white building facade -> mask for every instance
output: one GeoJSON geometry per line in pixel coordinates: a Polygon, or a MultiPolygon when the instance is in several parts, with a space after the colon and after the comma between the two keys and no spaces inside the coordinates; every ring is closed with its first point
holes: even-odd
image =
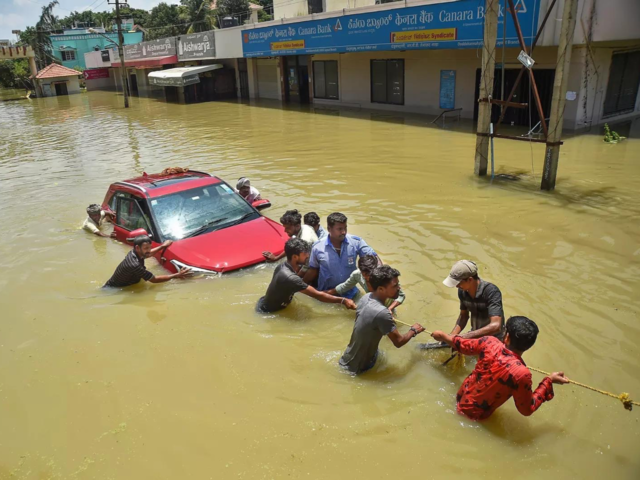
{"type": "MultiPolygon", "coordinates": [[[[249,96],[291,102],[436,115],[447,109],[458,109],[463,118],[476,119],[480,72],[485,0],[431,1],[410,0],[378,4],[373,0],[301,0],[274,3],[275,21],[248,25],[223,30],[226,39],[216,39],[220,50],[227,43],[239,42],[246,65],[249,96]]],[[[573,130],[632,117],[640,112],[638,89],[640,81],[640,0],[579,0],[564,127],[573,130]]],[[[534,75],[545,112],[549,112],[557,57],[557,48],[564,0],[557,0],[531,56],[535,59],[534,75]]],[[[504,57],[504,96],[508,95],[521,67],[517,59],[520,49],[513,19],[501,0],[496,53],[496,79],[493,98],[501,98],[504,57]]],[[[529,51],[552,0],[514,0],[520,26],[529,51]]],[[[530,104],[533,123],[538,120],[529,82],[525,79],[515,93],[513,101],[530,104]]],[[[523,126],[530,123],[529,109],[509,109],[504,122],[523,126]]],[[[228,52],[239,53],[239,48],[227,47],[228,52]]]]}

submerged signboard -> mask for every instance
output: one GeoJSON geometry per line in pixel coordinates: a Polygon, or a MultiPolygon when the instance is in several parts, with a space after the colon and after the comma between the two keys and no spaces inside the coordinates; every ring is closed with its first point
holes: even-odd
{"type": "MultiPolygon", "coordinates": [[[[434,4],[349,15],[343,15],[336,17],[246,30],[242,31],[243,57],[256,57],[307,54],[401,50],[477,48],[482,47],[483,39],[485,0],[463,0],[456,2],[434,4]]],[[[515,4],[525,43],[530,44],[535,36],[539,12],[539,0],[515,0],[515,4]]],[[[502,46],[502,25],[507,14],[506,46],[518,46],[518,37],[510,13],[505,12],[500,1],[497,46],[502,46]]]]}

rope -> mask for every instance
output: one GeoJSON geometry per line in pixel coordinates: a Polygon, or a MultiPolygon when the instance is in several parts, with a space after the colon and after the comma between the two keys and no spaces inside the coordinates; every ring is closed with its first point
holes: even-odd
{"type": "MultiPolygon", "coordinates": [[[[640,406],[640,402],[632,401],[628,393],[622,393],[618,395],[578,382],[571,380],[568,382],[589,390],[620,400],[623,404],[624,408],[630,411],[632,410],[633,405],[640,406]]],[[[550,373],[544,371],[533,367],[528,367],[529,369],[545,375],[550,377],[550,373]]]]}
{"type": "MultiPolygon", "coordinates": [[[[408,324],[394,318],[393,320],[395,321],[395,322],[408,327],[412,327],[412,325],[408,324]]],[[[430,335],[433,333],[427,330],[425,330],[423,331],[430,335]]]]}

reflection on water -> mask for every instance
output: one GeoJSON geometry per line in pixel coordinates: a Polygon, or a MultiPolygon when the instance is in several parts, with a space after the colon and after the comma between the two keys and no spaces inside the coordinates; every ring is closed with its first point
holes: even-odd
{"type": "Polygon", "coordinates": [[[0,103],[0,215],[4,234],[0,237],[1,365],[0,478],[384,478],[495,478],[520,477],[636,478],[640,472],[638,412],[627,413],[618,402],[572,386],[556,387],[556,398],[528,419],[520,416],[510,401],[485,424],[469,422],[455,414],[455,393],[466,372],[453,372],[440,366],[446,352],[418,351],[410,345],[398,350],[383,338],[383,361],[371,372],[354,380],[336,367],[350,336],[354,314],[301,297],[282,313],[265,316],[254,312],[255,301],[265,292],[275,266],[262,265],[218,278],[136,286],[124,292],[105,292],[99,288],[126,254],[126,246],[79,231],[86,205],[101,201],[110,182],[176,165],[207,171],[232,181],[246,174],[274,206],[266,214],[277,219],[288,208],[317,212],[323,217],[336,210],[348,214],[350,232],[363,236],[387,262],[399,269],[407,300],[398,313],[403,322],[421,321],[428,329],[451,329],[459,309],[455,293],[440,284],[454,261],[464,257],[478,261],[481,275],[501,287],[507,315],[527,314],[541,326],[538,343],[524,358],[530,364],[546,370],[563,369],[568,376],[613,392],[627,391],[639,399],[640,328],[638,323],[640,276],[639,141],[633,138],[616,145],[605,145],[599,133],[568,139],[562,148],[557,192],[539,192],[543,145],[495,140],[497,178],[493,182],[473,177],[474,126],[466,121],[443,130],[422,117],[401,115],[226,102],[185,106],[134,98],[130,110],[121,109],[121,98],[109,92],[0,103]]]}

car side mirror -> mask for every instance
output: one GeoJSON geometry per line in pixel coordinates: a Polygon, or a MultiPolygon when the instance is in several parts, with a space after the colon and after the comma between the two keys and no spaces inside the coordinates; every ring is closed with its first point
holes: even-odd
{"type": "Polygon", "coordinates": [[[139,236],[144,235],[148,236],[152,238],[152,235],[148,233],[145,229],[141,228],[131,231],[126,239],[127,243],[128,243],[132,244],[135,238],[139,236]]]}
{"type": "Polygon", "coordinates": [[[262,200],[257,200],[252,203],[252,206],[258,210],[261,210],[266,209],[271,207],[271,204],[269,200],[265,199],[260,199],[262,200]]]}

